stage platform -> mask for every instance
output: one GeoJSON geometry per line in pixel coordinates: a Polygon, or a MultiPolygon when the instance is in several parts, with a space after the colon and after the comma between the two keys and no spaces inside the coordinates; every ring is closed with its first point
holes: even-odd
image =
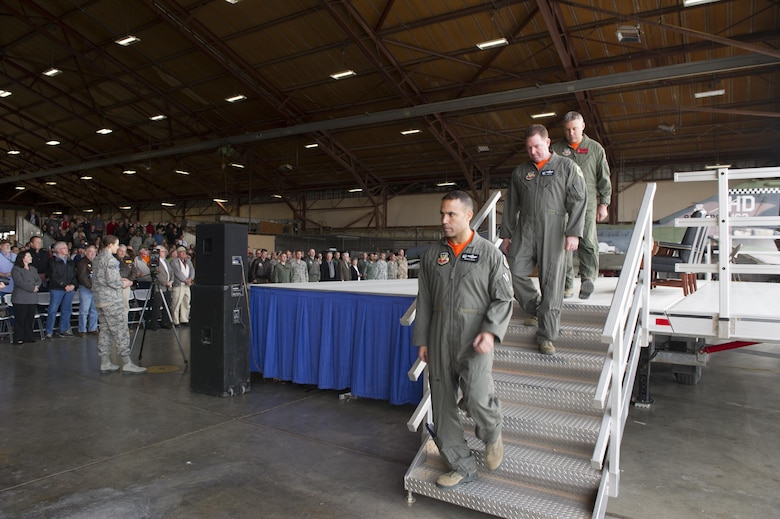
{"type": "Polygon", "coordinates": [[[406,374],[417,358],[417,348],[411,345],[412,327],[400,327],[400,319],[415,299],[417,292],[417,279],[407,280],[252,285],[250,291],[250,314],[252,321],[252,335],[250,349],[251,370],[262,373],[264,377],[313,385],[323,389],[349,390],[353,396],[387,400],[394,404],[418,404],[422,395],[422,381],[411,382],[406,374]]]}
{"type": "MultiPolygon", "coordinates": [[[[411,383],[406,374],[417,358],[417,349],[411,343],[412,327],[402,327],[398,321],[415,299],[417,292],[417,279],[404,280],[251,285],[250,306],[252,319],[251,370],[262,373],[263,377],[314,385],[323,389],[349,390],[353,396],[387,400],[394,404],[418,404],[422,394],[422,382],[411,383]]],[[[658,287],[650,291],[650,331],[658,334],[706,338],[710,342],[739,339],[761,342],[776,342],[780,334],[780,313],[776,310],[780,299],[780,283],[735,282],[731,284],[731,305],[728,319],[721,319],[718,307],[718,282],[699,281],[697,291],[686,297],[678,287],[658,287]]],[[[596,279],[594,294],[587,300],[578,300],[579,281],[575,281],[575,297],[563,301],[566,306],[611,306],[618,277],[596,279]]]]}

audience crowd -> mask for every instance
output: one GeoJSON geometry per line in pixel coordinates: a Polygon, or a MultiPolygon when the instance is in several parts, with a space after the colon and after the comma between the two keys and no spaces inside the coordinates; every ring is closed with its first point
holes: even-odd
{"type": "Polygon", "coordinates": [[[403,248],[395,252],[363,252],[352,257],[349,251],[326,251],[323,255],[310,248],[306,256],[301,250],[293,251],[269,251],[263,248],[249,251],[247,279],[249,283],[274,283],[379,280],[408,279],[408,262],[403,248]]]}

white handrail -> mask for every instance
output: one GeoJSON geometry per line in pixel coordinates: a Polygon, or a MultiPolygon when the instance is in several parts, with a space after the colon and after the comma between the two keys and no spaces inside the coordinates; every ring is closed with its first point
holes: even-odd
{"type": "Polygon", "coordinates": [[[591,459],[591,465],[595,468],[604,468],[603,480],[608,482],[600,487],[597,503],[604,503],[605,496],[601,492],[608,492],[609,496],[616,498],[619,492],[620,452],[624,427],[639,356],[639,349],[648,345],[647,325],[649,314],[650,267],[652,255],[652,206],[657,184],[649,183],[646,189],[621,272],[602,334],[601,341],[609,345],[593,403],[604,410],[603,420],[591,459]]]}

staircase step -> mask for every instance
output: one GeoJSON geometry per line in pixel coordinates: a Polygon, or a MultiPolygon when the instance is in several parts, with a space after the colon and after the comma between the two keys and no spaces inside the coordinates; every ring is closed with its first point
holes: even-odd
{"type": "MultiPolygon", "coordinates": [[[[441,490],[434,484],[438,476],[448,470],[439,455],[433,441],[429,440],[416,459],[404,478],[405,489],[414,493],[505,518],[553,519],[570,518],[589,518],[592,512],[589,508],[595,492],[587,488],[580,499],[577,494],[563,493],[553,488],[547,490],[531,484],[525,484],[518,480],[505,477],[509,468],[513,467],[520,468],[522,461],[510,461],[507,456],[522,455],[522,451],[505,443],[505,458],[504,465],[492,474],[483,468],[484,459],[478,458],[480,469],[479,479],[451,490],[441,490]]],[[[526,463],[526,470],[532,472],[532,467],[544,462],[543,457],[526,463]]],[[[483,443],[473,438],[474,442],[483,443]]]]}
{"type": "MultiPolygon", "coordinates": [[[[593,305],[582,302],[570,302],[564,301],[561,311],[561,325],[572,323],[588,324],[599,325],[603,327],[609,310],[609,306],[593,305]]],[[[522,321],[529,316],[518,303],[514,303],[513,310],[512,320],[522,321]]]]}
{"type": "Polygon", "coordinates": [[[512,402],[535,407],[552,409],[588,415],[603,416],[603,409],[593,407],[593,399],[596,389],[596,383],[550,377],[543,377],[522,373],[498,371],[494,370],[493,377],[496,389],[496,393],[503,402],[512,402]]]}
{"type": "Polygon", "coordinates": [[[545,355],[540,353],[536,345],[517,345],[502,343],[494,348],[494,358],[493,363],[494,369],[555,376],[563,378],[593,382],[597,382],[604,365],[606,352],[580,351],[565,349],[565,342],[556,343],[557,352],[553,355],[545,355]]]}
{"type": "MultiPolygon", "coordinates": [[[[551,448],[561,449],[574,454],[590,457],[597,439],[602,417],[598,416],[583,415],[522,405],[509,402],[502,402],[503,423],[502,432],[505,439],[547,446],[551,448]]],[[[475,426],[474,422],[464,411],[461,415],[461,420],[464,425],[464,429],[473,430],[475,426]]]]}
{"type": "MultiPolygon", "coordinates": [[[[608,345],[601,342],[601,335],[603,330],[603,326],[580,324],[573,325],[561,326],[559,333],[559,337],[554,342],[555,346],[569,349],[591,351],[601,351],[606,352],[608,345]]],[[[537,327],[533,326],[528,326],[519,322],[512,321],[509,326],[502,343],[536,345],[536,337],[537,327]]]]}

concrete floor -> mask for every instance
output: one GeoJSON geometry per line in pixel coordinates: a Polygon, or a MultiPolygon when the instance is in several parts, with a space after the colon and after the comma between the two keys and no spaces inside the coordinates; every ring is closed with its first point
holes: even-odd
{"type": "MultiPolygon", "coordinates": [[[[413,408],[363,399],[340,400],[338,392],[266,380],[253,374],[251,393],[229,399],[193,393],[171,330],[148,333],[142,364],[159,370],[145,375],[99,374],[95,337],[65,339],[18,346],[0,341],[0,518],[475,518],[487,516],[420,496],[412,506],[406,505],[402,478],[419,445],[419,434],[408,432],[404,426],[413,408]]],[[[780,481],[776,468],[780,455],[780,347],[768,344],[714,354],[698,386],[679,386],[666,366],[654,364],[652,392],[656,402],[651,409],[631,409],[623,446],[621,495],[609,503],[609,517],[628,519],[687,518],[780,518],[780,481]]],[[[183,327],[180,338],[189,352],[189,329],[183,327]]]]}

